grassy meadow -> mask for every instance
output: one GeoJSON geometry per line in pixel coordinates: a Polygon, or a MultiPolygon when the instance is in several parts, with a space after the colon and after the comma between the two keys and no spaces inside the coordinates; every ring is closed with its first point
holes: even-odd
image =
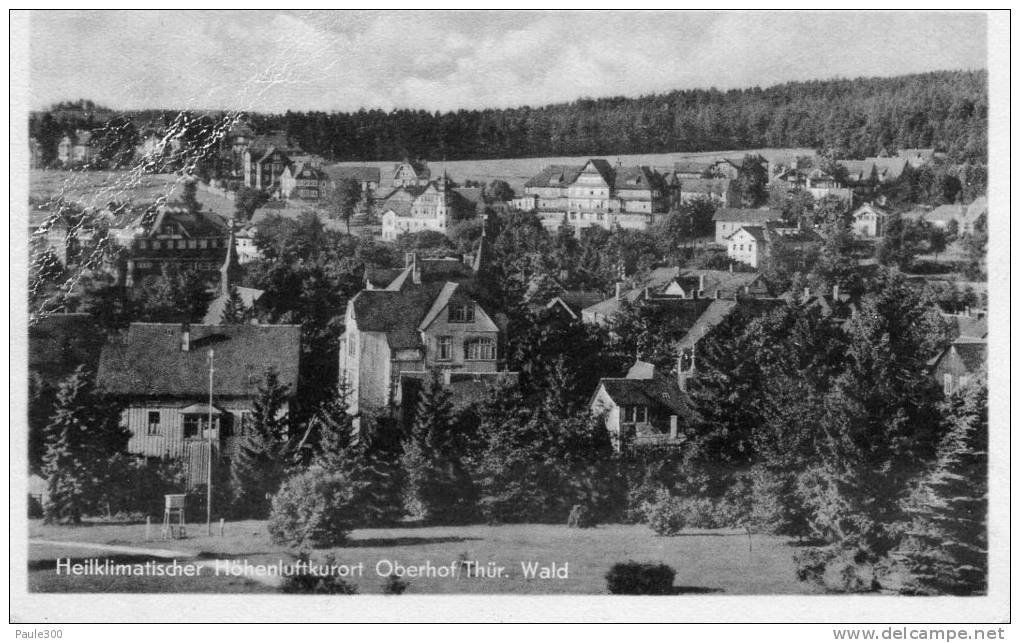
{"type": "MultiPolygon", "coordinates": [[[[354,530],[346,546],[313,551],[311,560],[322,563],[329,554],[335,557],[336,564],[362,565],[362,576],[347,578],[362,593],[379,593],[389,564],[418,567],[431,563],[434,567],[459,567],[458,577],[404,578],[410,583],[408,593],[433,594],[479,593],[534,594],[606,594],[605,574],[614,563],[631,560],[668,564],[677,571],[673,590],[678,594],[804,594],[816,591],[795,579],[793,557],[797,548],[781,537],[748,534],[738,530],[687,530],[675,537],[658,537],[644,525],[605,525],[583,530],[557,525],[524,524],[495,526],[477,525],[450,527],[402,527],[354,530]],[[526,578],[521,563],[566,566],[567,578],[526,578]],[[501,574],[484,577],[469,574],[459,561],[477,561],[485,569],[505,568],[501,574]]],[[[157,524],[146,541],[144,524],[121,525],[49,526],[30,521],[29,587],[37,592],[224,592],[275,591],[274,587],[242,577],[212,576],[179,579],[66,577],[55,574],[55,559],[67,557],[138,561],[139,555],[99,549],[103,546],[173,550],[202,561],[227,560],[264,564],[294,561],[294,553],[271,542],[263,521],[227,522],[222,538],[214,524],[214,536],[206,536],[204,524],[189,525],[189,538],[161,541],[157,524]],[[32,542],[40,540],[98,544],[96,550],[32,542]]]]}

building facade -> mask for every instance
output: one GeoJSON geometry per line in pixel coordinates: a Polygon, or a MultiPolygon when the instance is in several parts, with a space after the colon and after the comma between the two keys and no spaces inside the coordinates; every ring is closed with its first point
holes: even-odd
{"type": "Polygon", "coordinates": [[[235,456],[242,440],[251,430],[254,405],[268,370],[272,369],[292,396],[296,391],[300,359],[300,326],[296,325],[188,325],[156,323],[132,323],[122,335],[108,340],[102,350],[96,375],[97,387],[126,401],[122,422],[130,432],[128,452],[142,456],[155,458],[167,456],[184,459],[190,485],[204,482],[209,443],[216,458],[228,460],[235,456]],[[212,402],[210,406],[210,364],[212,368],[212,402]]]}
{"type": "Polygon", "coordinates": [[[669,181],[663,175],[647,166],[613,167],[605,159],[591,159],[582,166],[549,166],[525,183],[523,199],[514,200],[516,205],[530,206],[539,216],[547,229],[555,230],[565,223],[577,231],[590,227],[601,227],[605,229],[647,229],[654,221],[655,215],[664,214],[679,203],[680,191],[678,183],[669,181]]]}

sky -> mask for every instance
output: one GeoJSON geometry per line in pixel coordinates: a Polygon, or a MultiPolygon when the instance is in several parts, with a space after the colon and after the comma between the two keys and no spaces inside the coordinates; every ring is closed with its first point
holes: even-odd
{"type": "Polygon", "coordinates": [[[676,89],[764,87],[788,81],[842,77],[885,76],[944,69],[986,69],[986,16],[981,13],[616,12],[266,11],[234,12],[192,11],[33,11],[29,20],[29,100],[31,109],[42,109],[57,101],[86,98],[111,108],[228,109],[264,112],[414,108],[435,111],[551,104],[583,97],[633,96],[676,89]]]}

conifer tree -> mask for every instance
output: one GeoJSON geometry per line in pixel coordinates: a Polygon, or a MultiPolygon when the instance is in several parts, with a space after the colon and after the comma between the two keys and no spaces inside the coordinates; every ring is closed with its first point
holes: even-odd
{"type": "Polygon", "coordinates": [[[417,402],[411,434],[405,442],[402,461],[407,477],[407,490],[408,506],[425,520],[432,522],[461,522],[470,518],[474,514],[473,488],[466,468],[462,460],[464,453],[464,441],[454,433],[453,411],[450,392],[445,388],[438,372],[431,372],[417,402]]]}
{"type": "Polygon", "coordinates": [[[904,539],[891,556],[905,576],[900,593],[927,595],[945,594],[960,595],[983,594],[987,588],[987,506],[988,444],[987,387],[983,384],[969,387],[953,396],[944,406],[948,431],[940,443],[936,462],[907,503],[906,511],[911,518],[904,539]]]}
{"type": "Polygon", "coordinates": [[[277,373],[272,369],[268,369],[254,404],[251,433],[245,437],[231,468],[232,484],[236,511],[241,515],[252,517],[264,517],[268,512],[271,495],[277,491],[285,475],[290,451],[287,439],[287,415],[284,410],[288,397],[288,387],[280,383],[277,373]]]}
{"type": "Polygon", "coordinates": [[[244,324],[252,318],[249,310],[245,305],[236,286],[230,286],[222,314],[221,323],[225,325],[238,324],[244,324]]]}
{"type": "Polygon", "coordinates": [[[48,500],[44,508],[47,522],[79,522],[84,514],[96,510],[101,505],[113,472],[114,456],[125,451],[130,434],[120,423],[121,408],[118,403],[94,389],[89,373],[80,365],[58,388],[54,413],[45,429],[45,452],[42,472],[48,486],[48,500]]]}

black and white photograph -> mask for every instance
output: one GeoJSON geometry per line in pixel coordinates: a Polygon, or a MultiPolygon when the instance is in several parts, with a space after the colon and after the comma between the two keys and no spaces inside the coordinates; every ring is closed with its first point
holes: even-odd
{"type": "MultiPolygon", "coordinates": [[[[296,620],[942,622],[1009,623],[1009,77],[1009,11],[176,10],[39,10],[11,12],[10,240],[11,622],[247,622],[296,620]],[[335,609],[302,617],[312,600],[335,609]]],[[[879,630],[829,631],[824,638],[883,638],[879,630]]],[[[884,638],[939,638],[936,631],[905,631],[884,638]]],[[[987,624],[957,638],[998,638],[987,624]]]]}

